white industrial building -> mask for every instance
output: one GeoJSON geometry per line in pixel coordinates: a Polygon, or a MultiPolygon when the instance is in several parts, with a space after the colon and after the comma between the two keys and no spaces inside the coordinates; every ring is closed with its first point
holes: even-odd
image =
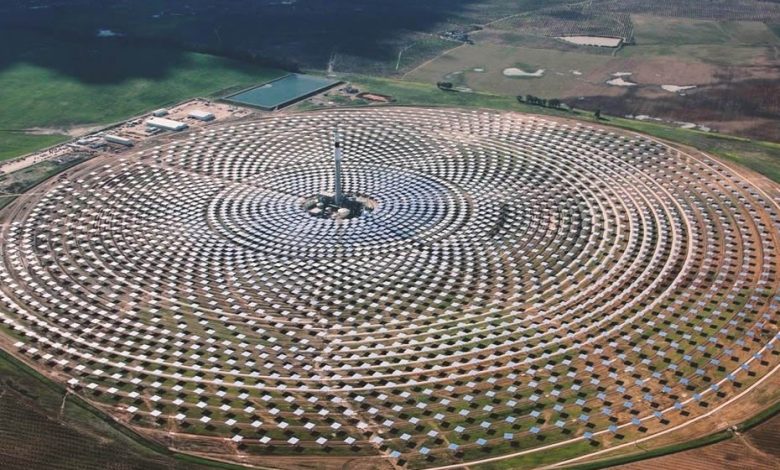
{"type": "Polygon", "coordinates": [[[184,130],[188,128],[187,124],[182,122],[164,118],[152,117],[145,122],[148,127],[172,131],[180,131],[184,130]]]}
{"type": "Polygon", "coordinates": [[[119,144],[126,146],[133,146],[133,142],[131,139],[111,134],[104,135],[104,141],[119,144]]]}
{"type": "Polygon", "coordinates": [[[169,114],[168,110],[164,108],[160,108],[152,112],[152,115],[156,117],[163,117],[169,114]]]}
{"type": "Polygon", "coordinates": [[[187,115],[191,118],[196,119],[202,121],[210,121],[216,119],[213,113],[201,110],[193,110],[187,115]]]}

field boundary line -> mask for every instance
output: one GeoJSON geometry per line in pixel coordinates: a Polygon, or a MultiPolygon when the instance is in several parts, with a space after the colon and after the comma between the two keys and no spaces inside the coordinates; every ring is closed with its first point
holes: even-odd
{"type": "Polygon", "coordinates": [[[405,80],[408,75],[429,64],[447,54],[468,44],[464,43],[461,43],[454,47],[441,52],[441,53],[434,57],[416,66],[410,70],[406,72],[401,76],[401,80],[405,80]]]}

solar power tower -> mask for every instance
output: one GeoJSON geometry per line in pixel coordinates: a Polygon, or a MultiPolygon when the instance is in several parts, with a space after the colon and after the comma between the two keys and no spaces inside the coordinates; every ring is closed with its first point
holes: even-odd
{"type": "Polygon", "coordinates": [[[341,137],[337,129],[334,133],[334,149],[335,171],[335,189],[334,202],[337,207],[342,207],[343,203],[342,180],[341,157],[342,156],[341,149],[341,137]]]}

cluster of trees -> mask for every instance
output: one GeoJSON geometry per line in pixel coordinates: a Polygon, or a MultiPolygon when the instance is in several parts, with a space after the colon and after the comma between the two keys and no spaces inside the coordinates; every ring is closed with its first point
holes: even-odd
{"type": "Polygon", "coordinates": [[[538,106],[558,109],[562,108],[564,104],[559,100],[555,98],[551,99],[546,99],[538,97],[529,94],[524,96],[521,95],[517,96],[517,100],[522,103],[538,106]]]}
{"type": "MultiPolygon", "coordinates": [[[[530,94],[524,95],[519,95],[516,97],[518,102],[536,106],[573,111],[573,108],[570,108],[557,98],[548,99],[542,98],[530,94]]],[[[445,91],[456,91],[452,82],[440,81],[436,84],[438,88],[445,91]]],[[[596,109],[593,116],[598,120],[602,120],[601,113],[601,109],[596,109]]]]}

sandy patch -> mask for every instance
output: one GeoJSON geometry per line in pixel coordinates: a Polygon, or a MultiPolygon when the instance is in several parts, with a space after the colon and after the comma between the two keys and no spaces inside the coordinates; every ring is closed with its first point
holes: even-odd
{"type": "Polygon", "coordinates": [[[528,72],[524,70],[515,67],[511,67],[503,70],[503,75],[509,77],[534,77],[538,78],[543,76],[546,71],[543,69],[539,69],[534,72],[528,72]]]}
{"type": "Polygon", "coordinates": [[[661,88],[666,91],[670,92],[675,93],[696,88],[696,86],[694,85],[683,86],[673,85],[662,85],[661,88]]]}
{"type": "Polygon", "coordinates": [[[28,134],[39,135],[61,134],[73,137],[79,137],[96,131],[105,126],[103,125],[99,125],[87,125],[67,127],[35,127],[24,129],[24,132],[28,134]]]}
{"type": "Polygon", "coordinates": [[[595,36],[561,36],[556,38],[569,43],[579,45],[616,48],[622,43],[622,38],[595,36]]]}
{"type": "Polygon", "coordinates": [[[626,80],[622,77],[618,77],[607,81],[606,83],[613,86],[628,87],[636,86],[638,84],[626,80]]]}
{"type": "MultiPolygon", "coordinates": [[[[642,60],[633,58],[626,62],[621,68],[633,71],[632,77],[639,83],[650,85],[678,84],[683,85],[695,84],[699,86],[712,84],[717,82],[718,67],[694,60],[682,60],[678,58],[664,57],[653,57],[642,60]]],[[[738,80],[735,75],[734,80],[738,80]]]]}
{"type": "Polygon", "coordinates": [[[123,36],[123,34],[115,32],[109,29],[99,29],[97,33],[97,37],[101,38],[105,38],[123,36]]]}

